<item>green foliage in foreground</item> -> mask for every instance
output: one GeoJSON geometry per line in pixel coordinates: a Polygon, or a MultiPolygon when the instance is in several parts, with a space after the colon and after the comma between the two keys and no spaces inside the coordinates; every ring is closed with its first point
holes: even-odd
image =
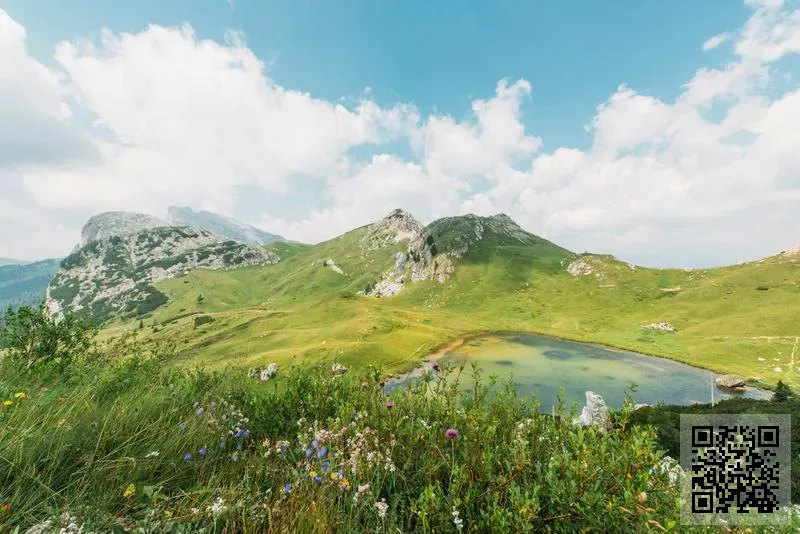
{"type": "Polygon", "coordinates": [[[441,375],[431,376],[408,389],[394,391],[389,404],[376,369],[335,376],[328,367],[281,369],[275,379],[264,383],[238,375],[164,370],[156,363],[164,354],[144,353],[130,340],[113,346],[115,362],[76,363],[56,376],[3,369],[0,398],[12,402],[0,410],[0,530],[24,529],[65,512],[87,529],[145,532],[225,531],[230,532],[437,532],[616,531],[675,529],[677,503],[666,474],[650,470],[659,460],[652,429],[624,429],[628,415],[624,412],[608,434],[571,425],[568,418],[539,415],[536,404],[517,398],[510,387],[491,397],[476,371],[475,395],[462,401],[441,375]],[[446,430],[457,429],[457,437],[448,438],[446,430]]]}

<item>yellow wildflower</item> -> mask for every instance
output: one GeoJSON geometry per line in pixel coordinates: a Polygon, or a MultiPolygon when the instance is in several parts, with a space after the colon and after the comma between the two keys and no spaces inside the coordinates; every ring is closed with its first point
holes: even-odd
{"type": "Polygon", "coordinates": [[[331,480],[336,481],[338,477],[337,473],[331,473],[330,476],[331,480]]]}
{"type": "Polygon", "coordinates": [[[136,486],[132,483],[127,486],[127,487],[123,493],[123,497],[127,498],[134,495],[136,491],[136,486]]]}
{"type": "Polygon", "coordinates": [[[309,476],[312,478],[316,476],[317,476],[317,472],[312,470],[312,471],[309,472],[309,476]]]}
{"type": "Polygon", "coordinates": [[[23,392],[19,392],[14,395],[16,399],[22,399],[27,398],[27,395],[23,392]]]}
{"type": "Polygon", "coordinates": [[[3,403],[4,406],[10,406],[14,404],[15,403],[11,400],[4,400],[3,403]]]}
{"type": "Polygon", "coordinates": [[[172,516],[172,512],[169,510],[165,509],[163,512],[163,515],[168,518],[172,516]]]}

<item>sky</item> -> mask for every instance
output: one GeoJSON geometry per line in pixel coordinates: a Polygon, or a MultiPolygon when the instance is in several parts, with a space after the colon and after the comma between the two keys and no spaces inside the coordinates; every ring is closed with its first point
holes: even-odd
{"type": "Polygon", "coordinates": [[[636,264],[658,267],[705,267],[758,259],[800,243],[800,0],[597,2],[586,0],[407,1],[379,0],[120,0],[114,1],[0,0],[0,256],[31,260],[69,254],[87,217],[108,210],[138,211],[164,217],[169,205],[187,205],[228,215],[290,239],[315,243],[377,220],[399,206],[426,223],[446,215],[507,213],[527,230],[577,252],[609,253],[636,264]]]}

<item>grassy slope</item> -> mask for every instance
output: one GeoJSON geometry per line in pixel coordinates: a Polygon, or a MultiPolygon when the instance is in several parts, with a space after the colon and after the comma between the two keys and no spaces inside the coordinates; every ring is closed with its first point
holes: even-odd
{"type": "MultiPolygon", "coordinates": [[[[198,271],[157,284],[171,301],[145,320],[145,334],[157,338],[168,337],[179,342],[176,364],[212,367],[246,367],[273,361],[283,363],[335,358],[345,364],[376,363],[396,372],[408,368],[441,343],[472,332],[496,330],[527,331],[598,343],[672,358],[717,371],[760,377],[768,385],[780,379],[800,387],[788,362],[800,331],[799,280],[800,258],[774,257],[758,262],[723,268],[693,271],[635,268],[604,256],[591,256],[591,260],[604,277],[570,275],[559,263],[569,253],[546,241],[528,246],[506,246],[486,237],[477,251],[460,264],[448,284],[418,283],[389,300],[354,296],[394,263],[394,252],[405,249],[405,244],[363,255],[357,245],[366,229],[359,229],[320,245],[273,244],[283,259],[279,264],[224,272],[198,271]],[[667,321],[679,328],[676,334],[643,332],[641,324],[667,321]],[[344,277],[313,261],[331,258],[347,273],[344,277]],[[194,328],[192,314],[210,314],[216,321],[194,328]],[[152,332],[153,321],[158,322],[158,332],[152,332]],[[681,287],[677,293],[661,289],[681,287]],[[198,304],[197,297],[202,292],[205,301],[198,304]]],[[[106,330],[107,335],[133,329],[139,321],[115,325],[106,330]]]]}

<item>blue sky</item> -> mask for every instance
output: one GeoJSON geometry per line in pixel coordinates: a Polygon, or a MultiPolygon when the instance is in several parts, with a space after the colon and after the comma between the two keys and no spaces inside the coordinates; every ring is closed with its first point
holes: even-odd
{"type": "Polygon", "coordinates": [[[232,7],[224,0],[116,1],[6,0],[3,7],[29,30],[29,51],[45,62],[51,58],[53,46],[59,41],[98,35],[101,27],[117,32],[139,32],[149,24],[172,26],[188,21],[200,37],[222,40],[226,29],[242,30],[251,49],[265,62],[275,62],[269,72],[279,84],[329,100],[360,94],[370,86],[376,102],[412,102],[424,112],[437,110],[459,117],[468,113],[471,99],[490,97],[497,79],[530,79],[534,90],[524,106],[524,124],[544,140],[544,149],[566,146],[585,148],[592,140],[583,127],[598,105],[623,82],[637,88],[639,92],[670,100],[699,67],[731,59],[729,48],[703,54],[699,46],[709,37],[741,26],[751,12],[741,3],[720,0],[612,1],[499,0],[495,1],[363,0],[236,0],[232,7]]]}
{"type": "Polygon", "coordinates": [[[93,213],[120,209],[164,216],[169,205],[185,205],[219,212],[302,242],[319,242],[373,221],[400,206],[425,223],[449,215],[507,213],[526,229],[573,250],[609,253],[635,263],[654,266],[699,267],[761,258],[800,243],[800,157],[800,0],[531,1],[340,1],[172,0],[168,1],[6,0],[0,7],[0,99],[7,105],[0,108],[0,229],[23,224],[32,229],[27,234],[0,230],[1,255],[30,259],[67,253],[77,240],[82,223],[93,213]]]}

